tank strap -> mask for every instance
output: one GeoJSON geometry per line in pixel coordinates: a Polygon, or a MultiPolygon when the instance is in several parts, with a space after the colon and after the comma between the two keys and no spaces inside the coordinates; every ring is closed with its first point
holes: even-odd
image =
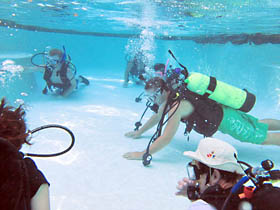
{"type": "Polygon", "coordinates": [[[210,76],[210,81],[206,91],[204,95],[203,96],[207,98],[209,97],[209,95],[213,93],[217,85],[217,81],[215,77],[210,76]]]}
{"type": "Polygon", "coordinates": [[[241,111],[246,112],[250,111],[253,107],[256,101],[256,96],[252,94],[245,89],[242,89],[246,92],[247,96],[245,101],[243,105],[241,105],[243,106],[238,109],[241,111]]]}

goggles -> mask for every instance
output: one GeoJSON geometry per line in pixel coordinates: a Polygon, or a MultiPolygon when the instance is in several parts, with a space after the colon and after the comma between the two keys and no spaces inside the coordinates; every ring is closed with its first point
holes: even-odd
{"type": "Polygon", "coordinates": [[[199,162],[196,163],[199,165],[196,165],[194,161],[192,161],[188,163],[186,167],[187,171],[188,177],[190,180],[198,180],[200,179],[200,175],[207,173],[209,173],[210,169],[209,167],[199,162]]]}
{"type": "Polygon", "coordinates": [[[47,56],[46,56],[46,61],[47,65],[52,65],[50,66],[57,65],[60,61],[61,60],[55,57],[47,56]]]}

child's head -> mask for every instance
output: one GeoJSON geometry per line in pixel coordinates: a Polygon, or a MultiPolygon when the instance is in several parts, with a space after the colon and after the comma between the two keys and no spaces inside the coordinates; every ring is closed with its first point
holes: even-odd
{"type": "Polygon", "coordinates": [[[0,137],[3,138],[11,143],[19,150],[24,143],[30,144],[28,141],[29,131],[26,126],[24,116],[25,116],[25,112],[21,105],[17,108],[11,106],[7,106],[4,98],[1,100],[0,109],[0,137]]]}

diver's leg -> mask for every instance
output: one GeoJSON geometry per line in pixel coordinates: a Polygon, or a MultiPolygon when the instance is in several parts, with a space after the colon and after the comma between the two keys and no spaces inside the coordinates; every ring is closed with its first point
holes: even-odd
{"type": "Polygon", "coordinates": [[[259,122],[264,123],[268,125],[268,130],[274,131],[276,130],[280,130],[280,120],[272,119],[261,119],[263,120],[259,120],[259,122]]]}
{"type": "Polygon", "coordinates": [[[267,145],[280,145],[280,133],[267,133],[267,136],[265,140],[262,144],[267,145]]]}
{"type": "MultiPolygon", "coordinates": [[[[267,133],[267,136],[265,140],[262,144],[269,145],[280,145],[280,133],[278,132],[273,132],[271,133],[267,133]]],[[[259,122],[264,123],[268,125],[268,130],[273,131],[275,131],[280,130],[280,120],[272,119],[264,119],[259,121],[259,122]]]]}

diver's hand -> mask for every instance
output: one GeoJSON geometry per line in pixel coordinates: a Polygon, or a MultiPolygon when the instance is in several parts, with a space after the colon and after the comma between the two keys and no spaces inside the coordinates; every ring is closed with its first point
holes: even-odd
{"type": "Polygon", "coordinates": [[[142,134],[138,131],[140,130],[136,131],[132,131],[125,134],[126,137],[133,138],[135,139],[140,137],[141,135],[142,134]]]}
{"type": "Polygon", "coordinates": [[[186,196],[187,198],[187,187],[190,185],[195,185],[195,181],[189,179],[185,177],[186,178],[181,179],[183,180],[178,181],[177,187],[176,188],[180,191],[176,192],[176,195],[186,196]]]}
{"type": "Polygon", "coordinates": [[[142,158],[144,154],[144,152],[127,152],[129,153],[125,153],[123,156],[123,158],[130,160],[142,160],[142,158]]]}

